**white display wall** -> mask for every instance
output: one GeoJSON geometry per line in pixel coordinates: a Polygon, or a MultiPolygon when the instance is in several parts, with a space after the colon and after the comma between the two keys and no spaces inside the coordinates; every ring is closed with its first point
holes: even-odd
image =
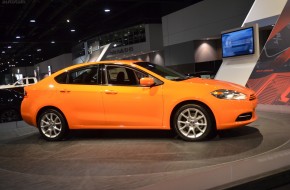
{"type": "MultiPolygon", "coordinates": [[[[258,28],[256,28],[255,33],[256,38],[255,39],[256,43],[255,44],[255,48],[256,52],[254,55],[250,55],[224,59],[222,64],[215,78],[215,79],[227,81],[236,83],[245,86],[258,60],[261,51],[259,46],[258,39],[259,41],[258,32],[258,28]]],[[[275,24],[277,20],[278,16],[276,15],[280,15],[287,1],[288,0],[256,0],[253,5],[244,21],[242,26],[247,26],[248,23],[254,24],[256,20],[256,24],[262,21],[260,20],[267,20],[273,22],[275,23],[268,23],[271,24],[275,24]],[[272,20],[273,16],[275,16],[276,20],[272,20]]]]}

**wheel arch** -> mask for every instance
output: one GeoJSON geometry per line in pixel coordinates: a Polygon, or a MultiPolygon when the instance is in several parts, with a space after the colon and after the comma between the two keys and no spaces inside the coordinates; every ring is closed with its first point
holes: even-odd
{"type": "Polygon", "coordinates": [[[67,118],[66,117],[62,111],[58,108],[54,106],[44,106],[46,107],[42,107],[37,113],[36,118],[36,123],[38,123],[38,120],[41,114],[46,110],[50,109],[54,109],[58,111],[59,112],[61,113],[64,118],[67,125],[68,126],[67,118]]]}
{"type": "Polygon", "coordinates": [[[215,116],[213,112],[208,105],[200,101],[196,100],[185,100],[187,101],[183,101],[177,104],[173,109],[170,115],[170,128],[173,129],[173,122],[174,116],[177,110],[184,105],[189,104],[194,104],[202,106],[210,112],[208,113],[212,116],[213,120],[213,126],[215,127],[215,131],[217,129],[216,126],[216,120],[215,116]]]}

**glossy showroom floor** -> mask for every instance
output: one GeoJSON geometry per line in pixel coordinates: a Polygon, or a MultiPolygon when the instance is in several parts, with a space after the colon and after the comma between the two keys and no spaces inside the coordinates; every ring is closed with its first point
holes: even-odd
{"type": "Polygon", "coordinates": [[[0,124],[0,189],[113,189],[192,189],[223,188],[225,184],[250,180],[255,176],[267,174],[290,165],[290,119],[289,115],[258,111],[259,121],[242,128],[220,132],[216,138],[210,141],[193,143],[186,142],[175,138],[171,132],[165,131],[74,131],[68,140],[60,142],[47,142],[41,138],[36,129],[26,125],[23,121],[0,124]]]}

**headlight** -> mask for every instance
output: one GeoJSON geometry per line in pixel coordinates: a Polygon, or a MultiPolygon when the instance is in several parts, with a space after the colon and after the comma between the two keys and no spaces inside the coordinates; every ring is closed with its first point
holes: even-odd
{"type": "Polygon", "coordinates": [[[234,91],[233,90],[219,89],[220,90],[216,90],[210,93],[212,94],[212,95],[220,99],[237,100],[245,100],[247,98],[246,95],[240,92],[234,91]]]}

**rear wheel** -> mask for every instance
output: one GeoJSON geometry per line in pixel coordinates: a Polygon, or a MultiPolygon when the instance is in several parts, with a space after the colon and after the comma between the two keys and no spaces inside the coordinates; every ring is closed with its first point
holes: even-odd
{"type": "Polygon", "coordinates": [[[183,139],[187,141],[199,141],[204,140],[210,137],[214,136],[214,135],[216,131],[214,124],[214,119],[212,115],[208,110],[208,109],[200,105],[194,104],[187,104],[182,106],[177,110],[177,111],[174,116],[174,128],[177,134],[183,139]]]}
{"type": "Polygon", "coordinates": [[[48,109],[41,113],[38,119],[37,125],[41,135],[43,136],[43,138],[49,141],[55,141],[62,140],[67,134],[69,130],[68,127],[67,123],[64,117],[58,110],[52,109],[48,109]]]}

